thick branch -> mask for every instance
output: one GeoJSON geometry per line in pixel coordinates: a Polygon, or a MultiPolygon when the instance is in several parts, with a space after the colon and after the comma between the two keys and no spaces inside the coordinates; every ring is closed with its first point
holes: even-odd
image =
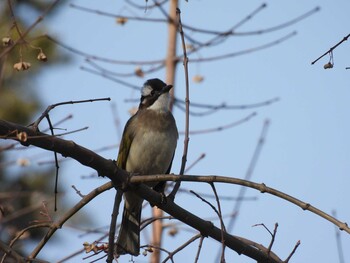
{"type": "MultiPolygon", "coordinates": [[[[0,138],[7,139],[19,140],[15,135],[21,132],[25,132],[28,136],[26,141],[21,143],[27,145],[33,145],[44,149],[61,153],[63,156],[72,158],[84,165],[95,169],[98,173],[111,179],[116,186],[125,186],[129,181],[128,173],[120,169],[116,166],[114,161],[105,159],[92,151],[76,144],[72,141],[67,141],[56,137],[33,131],[32,129],[16,124],[0,120],[0,138]]],[[[177,205],[170,199],[164,204],[162,196],[143,184],[136,185],[128,184],[128,188],[136,193],[149,202],[156,205],[169,214],[188,225],[198,230],[205,236],[210,237],[221,243],[222,238],[222,231],[213,225],[210,221],[206,221],[189,212],[177,205]]],[[[224,235],[225,245],[235,251],[239,254],[243,254],[260,262],[283,262],[277,256],[267,255],[267,253],[249,245],[242,241],[237,237],[230,235],[225,232],[224,235]]],[[[56,229],[53,229],[45,236],[48,237],[54,233],[56,229]]]]}
{"type": "Polygon", "coordinates": [[[20,142],[26,146],[32,145],[40,148],[59,153],[64,157],[70,157],[76,160],[85,166],[90,167],[97,171],[100,176],[105,176],[109,178],[117,185],[121,185],[122,181],[127,182],[128,175],[125,171],[118,169],[114,162],[103,158],[94,152],[79,145],[72,141],[65,140],[39,132],[37,132],[32,129],[27,127],[2,120],[0,120],[0,138],[7,139],[12,139],[20,142]],[[28,138],[24,141],[20,141],[15,135],[21,132],[25,132],[28,138]]]}

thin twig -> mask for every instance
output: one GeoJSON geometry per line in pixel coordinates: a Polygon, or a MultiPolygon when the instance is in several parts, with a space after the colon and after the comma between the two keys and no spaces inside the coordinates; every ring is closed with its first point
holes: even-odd
{"type": "Polygon", "coordinates": [[[292,251],[285,261],[282,262],[287,263],[288,263],[291,258],[296,251],[296,250],[299,246],[301,244],[300,240],[298,241],[297,242],[292,251]]]}
{"type": "Polygon", "coordinates": [[[246,49],[235,52],[227,53],[213,56],[194,59],[191,59],[191,63],[209,62],[226,59],[243,55],[247,54],[261,50],[266,49],[279,44],[289,39],[297,34],[296,30],[280,38],[262,45],[251,48],[246,49]]]}
{"type": "Polygon", "coordinates": [[[116,226],[117,218],[119,213],[119,209],[123,194],[121,190],[117,190],[116,192],[111,220],[109,233],[108,246],[108,252],[107,263],[112,263],[112,262],[114,258],[114,245],[116,226]]]}
{"type": "MultiPolygon", "coordinates": [[[[193,49],[189,52],[190,54],[194,52],[196,52],[205,47],[217,45],[222,43],[226,40],[227,40],[229,36],[231,36],[235,34],[235,30],[250,20],[267,6],[264,2],[262,5],[261,5],[240,21],[230,28],[230,29],[223,32],[217,32],[215,33],[213,38],[209,40],[204,43],[198,43],[198,41],[194,42],[199,45],[193,47],[193,49]]],[[[206,33],[204,29],[202,33],[206,33]]]]}
{"type": "Polygon", "coordinates": [[[277,232],[278,224],[276,221],[274,229],[270,243],[268,247],[268,255],[270,254],[273,244],[275,240],[275,239],[277,232]]]}
{"type": "MultiPolygon", "coordinates": [[[[192,102],[191,100],[191,107],[196,108],[203,108],[217,110],[223,109],[226,110],[243,110],[261,107],[267,106],[276,102],[280,101],[280,97],[276,97],[265,101],[249,104],[235,105],[227,105],[226,103],[222,103],[218,105],[207,104],[192,102]]],[[[185,103],[181,100],[177,99],[175,99],[175,103],[177,104],[181,104],[185,103]]]]}
{"type": "MultiPolygon", "coordinates": [[[[245,175],[244,179],[246,180],[250,180],[253,174],[253,172],[255,168],[263,146],[265,142],[266,137],[269,125],[269,121],[267,120],[263,123],[263,127],[256,146],[251,160],[245,175]]],[[[231,218],[227,228],[229,232],[231,231],[236,221],[237,217],[238,216],[231,218]]],[[[242,203],[241,201],[237,201],[234,206],[232,211],[234,212],[239,211],[240,208],[242,203]]],[[[246,187],[241,187],[239,191],[238,197],[240,198],[244,197],[245,193],[247,189],[246,187]]]]}
{"type": "Polygon", "coordinates": [[[181,176],[174,174],[166,175],[155,175],[139,176],[135,175],[130,178],[130,183],[145,183],[156,182],[171,181],[176,182],[180,180],[183,182],[217,182],[240,185],[246,188],[250,188],[255,189],[263,193],[267,193],[271,194],[296,205],[303,209],[311,212],[325,219],[330,222],[339,227],[340,230],[345,231],[350,234],[350,228],[346,222],[342,222],[321,210],[315,207],[309,203],[307,203],[285,193],[273,188],[267,186],[263,183],[256,183],[248,180],[230,177],[214,175],[208,175],[204,176],[198,175],[185,175],[181,176]]]}
{"type": "Polygon", "coordinates": [[[75,185],[71,185],[71,187],[75,190],[76,194],[80,196],[82,198],[84,198],[85,195],[82,194],[81,191],[77,189],[75,185]]]}
{"type": "Polygon", "coordinates": [[[140,87],[129,83],[125,81],[118,79],[114,77],[112,77],[102,72],[91,69],[84,67],[80,67],[81,70],[97,75],[101,76],[112,81],[127,87],[132,89],[135,90],[140,90],[140,87]]]}
{"type": "Polygon", "coordinates": [[[0,58],[1,58],[6,54],[10,52],[15,46],[23,41],[23,40],[45,17],[56,5],[61,0],[54,0],[44,11],[41,15],[37,17],[36,21],[29,26],[26,30],[26,31],[22,33],[21,37],[15,41],[14,42],[13,44],[3,50],[4,51],[0,54],[0,58]]]}
{"type": "Polygon", "coordinates": [[[8,0],[7,2],[9,9],[12,20],[13,25],[15,28],[20,39],[23,40],[24,40],[22,34],[22,33],[18,26],[14,12],[13,7],[11,1],[13,0],[8,0]]]}
{"type": "MultiPolygon", "coordinates": [[[[339,229],[335,227],[335,237],[337,246],[339,261],[339,263],[345,263],[343,250],[341,238],[340,234],[339,229]]],[[[333,210],[332,212],[332,216],[336,218],[337,217],[336,210],[333,210]]]]}
{"type": "Polygon", "coordinates": [[[265,226],[266,225],[262,223],[260,224],[256,224],[252,226],[254,227],[259,226],[263,226],[269,233],[271,236],[271,240],[269,245],[267,249],[268,256],[270,254],[272,246],[275,240],[276,235],[278,226],[278,223],[275,223],[275,225],[273,233],[265,226]]]}
{"type": "MultiPolygon", "coordinates": [[[[147,9],[147,10],[152,9],[160,5],[162,5],[168,2],[168,0],[164,0],[160,2],[157,2],[152,5],[147,4],[148,0],[146,1],[147,9]]],[[[139,5],[135,3],[130,0],[126,0],[126,2],[135,8],[141,9],[145,9],[145,6],[143,5],[139,5]]]]}
{"type": "Polygon", "coordinates": [[[222,237],[222,243],[221,241],[222,249],[220,262],[223,263],[225,262],[225,245],[224,234],[226,231],[226,229],[223,221],[221,209],[220,200],[217,193],[214,183],[210,183],[211,186],[214,193],[217,204],[218,210],[218,214],[220,221],[222,237]]]}
{"type": "Polygon", "coordinates": [[[220,214],[216,207],[208,201],[195,192],[196,191],[191,190],[189,191],[202,201],[210,206],[219,217],[220,217],[220,214]]]}
{"type": "MultiPolygon", "coordinates": [[[[93,151],[97,153],[100,152],[112,149],[115,149],[119,147],[119,144],[113,144],[115,145],[104,146],[100,148],[94,149],[93,151]]],[[[38,161],[37,164],[40,165],[52,164],[54,162],[51,160],[44,160],[42,161],[38,161]]],[[[81,131],[86,129],[89,127],[85,127],[82,129],[80,129],[72,131],[68,133],[61,134],[55,135],[56,137],[59,136],[70,134],[70,133],[75,132],[81,131]]],[[[60,163],[68,161],[72,161],[72,159],[66,158],[62,157],[64,158],[59,158],[59,161],[60,163]]],[[[89,177],[91,176],[87,176],[85,177],[89,177]]]]}
{"type": "Polygon", "coordinates": [[[155,60],[145,61],[127,60],[129,61],[112,59],[107,57],[102,57],[94,55],[89,54],[82,51],[80,49],[74,48],[58,40],[51,36],[47,35],[45,35],[47,39],[59,46],[77,55],[85,57],[87,59],[91,60],[95,60],[108,63],[126,65],[138,65],[136,66],[143,65],[149,65],[160,64],[164,63],[164,59],[155,60]]]}
{"type": "MultiPolygon", "coordinates": [[[[17,142],[10,144],[6,146],[0,147],[0,154],[2,151],[11,150],[26,150],[29,148],[27,147],[16,147],[16,148],[14,147],[20,144],[17,142]]],[[[74,115],[70,114],[64,118],[61,120],[60,120],[53,125],[54,127],[66,121],[67,120],[72,118],[73,116],[74,115]]],[[[47,129],[45,129],[41,132],[46,132],[50,129],[48,127],[47,129]]]]}
{"type": "Polygon", "coordinates": [[[195,261],[194,263],[197,263],[199,259],[199,257],[201,250],[204,238],[204,236],[201,236],[200,239],[198,246],[198,249],[196,254],[195,261]]]}
{"type": "MultiPolygon", "coordinates": [[[[231,201],[235,201],[239,200],[244,201],[255,201],[259,198],[255,197],[240,197],[242,198],[232,196],[230,195],[224,195],[226,196],[221,195],[220,198],[220,200],[231,201]]],[[[197,193],[201,196],[205,198],[214,199],[215,197],[215,196],[211,194],[205,193],[201,192],[203,193],[197,193]]],[[[178,191],[187,194],[191,191],[183,187],[178,191]]],[[[232,214],[233,213],[229,214],[232,215],[232,214]]]]}
{"type": "MultiPolygon", "coordinates": [[[[66,261],[71,259],[76,256],[80,255],[82,255],[80,254],[86,250],[83,248],[81,249],[80,249],[76,251],[69,255],[68,255],[61,259],[56,262],[58,263],[62,263],[66,261]]],[[[107,234],[105,235],[104,235],[95,241],[96,242],[98,242],[106,238],[107,234]]]]}
{"type": "Polygon", "coordinates": [[[332,47],[326,52],[322,55],[312,62],[311,63],[312,65],[316,63],[319,60],[328,54],[332,53],[335,48],[336,48],[344,42],[347,41],[350,36],[350,34],[346,35],[348,36],[345,36],[342,40],[332,47]]]}
{"type": "Polygon", "coordinates": [[[105,184],[95,189],[85,196],[72,208],[64,214],[62,216],[60,219],[52,224],[51,225],[49,230],[39,243],[37,245],[28,258],[33,260],[42,249],[56,231],[58,229],[62,227],[64,223],[74,215],[82,208],[86,205],[97,196],[102,193],[112,188],[112,184],[108,183],[105,183],[105,184]]]}
{"type": "Polygon", "coordinates": [[[24,257],[23,257],[18,253],[10,247],[8,246],[0,240],[0,251],[2,251],[4,252],[4,256],[6,256],[6,255],[12,258],[18,263],[25,263],[26,261],[24,257]]]}
{"type": "MultiPolygon", "coordinates": [[[[53,151],[54,155],[56,169],[55,178],[54,195],[54,211],[57,211],[57,202],[58,186],[59,168],[57,153],[56,151],[53,151]]],[[[55,135],[53,129],[54,129],[51,122],[49,115],[49,112],[47,112],[46,116],[45,116],[49,125],[49,128],[52,136],[54,136],[55,135]]],[[[37,129],[37,126],[36,127],[37,129]]]]}
{"type": "Polygon", "coordinates": [[[185,171],[183,172],[186,173],[190,170],[199,162],[203,159],[205,158],[206,154],[204,153],[202,153],[192,164],[188,165],[185,171]]]}
{"type": "Polygon", "coordinates": [[[108,98],[99,98],[97,99],[93,99],[74,101],[67,101],[54,104],[48,106],[47,108],[35,122],[30,125],[31,126],[35,129],[33,130],[37,130],[39,124],[48,114],[51,110],[58,106],[60,106],[70,104],[84,103],[88,102],[103,101],[109,101],[112,99],[108,98]]]}
{"type": "MultiPolygon", "coordinates": [[[[252,113],[242,119],[239,120],[222,126],[200,130],[191,130],[189,133],[192,135],[205,134],[215,132],[219,132],[227,129],[232,128],[249,121],[251,119],[257,115],[256,111],[252,113]]],[[[185,133],[180,131],[179,134],[183,134],[185,133]]]]}
{"type": "Polygon", "coordinates": [[[164,263],[170,259],[172,260],[173,256],[180,251],[192,243],[199,238],[203,236],[200,234],[198,234],[194,236],[187,241],[182,245],[180,246],[172,252],[170,252],[168,256],[161,262],[164,263]]]}
{"type": "Polygon", "coordinates": [[[268,33],[283,29],[297,23],[314,14],[318,12],[322,8],[318,7],[316,7],[297,17],[285,22],[278,25],[263,29],[245,32],[234,32],[235,35],[239,36],[256,35],[268,33]]]}
{"type": "MultiPolygon", "coordinates": [[[[41,223],[33,225],[30,226],[25,228],[18,232],[14,238],[11,241],[8,247],[9,247],[11,250],[14,244],[15,244],[17,240],[19,240],[24,233],[30,230],[35,229],[46,227],[50,227],[51,224],[46,222],[47,223],[41,223]]],[[[4,263],[6,258],[9,254],[5,253],[4,254],[0,262],[0,263],[4,263]]],[[[13,253],[13,250],[10,252],[13,253]]]]}
{"type": "MultiPolygon", "coordinates": [[[[186,168],[187,156],[189,141],[189,108],[190,104],[189,93],[189,86],[188,65],[188,60],[186,48],[186,45],[184,37],[184,33],[182,28],[181,17],[181,12],[179,8],[177,8],[176,13],[177,13],[178,21],[178,27],[179,33],[181,37],[182,46],[183,54],[183,64],[184,68],[186,92],[186,96],[185,100],[186,104],[185,131],[184,146],[181,165],[180,172],[179,171],[180,176],[184,174],[185,168],[186,168]]],[[[180,181],[175,184],[175,185],[172,192],[169,194],[170,198],[174,199],[177,192],[180,187],[181,183],[180,181]]]]}
{"type": "Polygon", "coordinates": [[[174,217],[170,216],[153,217],[153,216],[150,218],[146,219],[143,221],[141,223],[140,231],[141,231],[149,225],[158,220],[168,219],[169,220],[174,219],[174,217]]]}

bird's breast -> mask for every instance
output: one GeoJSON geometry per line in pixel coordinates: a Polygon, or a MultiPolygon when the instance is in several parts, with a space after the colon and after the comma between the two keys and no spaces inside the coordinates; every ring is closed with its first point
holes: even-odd
{"type": "Polygon", "coordinates": [[[126,167],[126,171],[142,174],[162,174],[166,173],[172,161],[177,142],[178,134],[175,122],[171,113],[165,115],[151,113],[146,116],[142,116],[136,121],[135,128],[135,136],[132,142],[127,160],[126,167]]]}

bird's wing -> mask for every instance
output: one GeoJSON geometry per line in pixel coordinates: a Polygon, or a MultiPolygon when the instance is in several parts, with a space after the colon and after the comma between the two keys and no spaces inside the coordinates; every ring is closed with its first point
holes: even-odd
{"type": "Polygon", "coordinates": [[[172,159],[166,172],[166,174],[170,174],[171,169],[173,160],[174,159],[175,151],[174,152],[172,158],[172,159]]]}
{"type": "Polygon", "coordinates": [[[126,170],[126,164],[128,157],[130,148],[133,140],[135,136],[135,132],[130,132],[135,130],[136,129],[130,128],[134,124],[136,117],[137,119],[136,115],[135,115],[130,118],[126,124],[123,132],[122,139],[119,146],[119,151],[117,161],[117,166],[122,169],[126,170]]]}

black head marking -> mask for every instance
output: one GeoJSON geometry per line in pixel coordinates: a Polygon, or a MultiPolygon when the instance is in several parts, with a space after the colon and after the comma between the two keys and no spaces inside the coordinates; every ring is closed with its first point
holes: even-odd
{"type": "Polygon", "coordinates": [[[154,89],[160,91],[163,87],[167,85],[166,83],[165,83],[159,79],[157,78],[153,78],[155,79],[150,79],[145,82],[144,85],[144,86],[148,85],[152,87],[154,89]]]}
{"type": "Polygon", "coordinates": [[[146,108],[152,105],[158,98],[162,93],[163,89],[163,88],[167,86],[167,84],[157,78],[153,78],[155,79],[150,79],[145,82],[142,88],[141,92],[142,94],[139,108],[146,108]]]}

